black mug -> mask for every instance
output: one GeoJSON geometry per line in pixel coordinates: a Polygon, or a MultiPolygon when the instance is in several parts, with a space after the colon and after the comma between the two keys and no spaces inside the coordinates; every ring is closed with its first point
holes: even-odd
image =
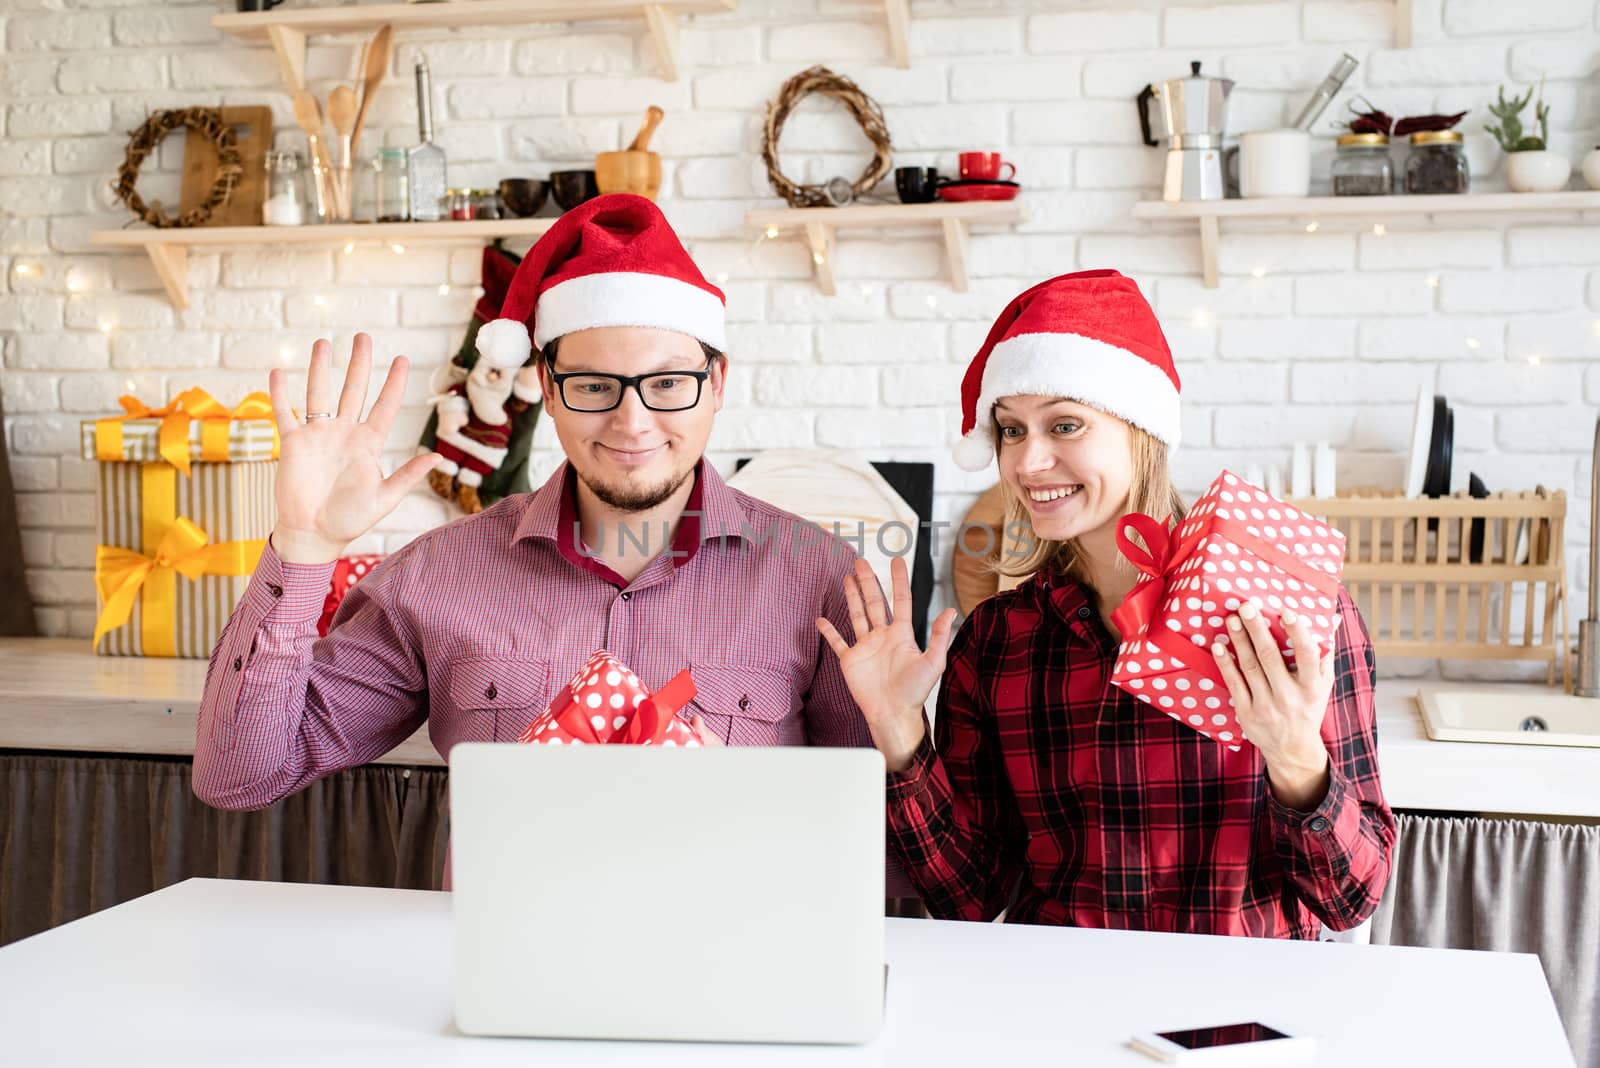
{"type": "Polygon", "coordinates": [[[283,0],[236,0],[236,7],[239,12],[253,12],[266,11],[280,4],[283,0]]]}
{"type": "Polygon", "coordinates": [[[550,174],[550,192],[557,204],[564,210],[569,210],[590,199],[599,195],[595,170],[580,170],[556,171],[550,174]]]}
{"type": "Polygon", "coordinates": [[[927,203],[936,199],[941,179],[936,169],[931,167],[900,167],[895,170],[895,184],[901,203],[927,203]]]}

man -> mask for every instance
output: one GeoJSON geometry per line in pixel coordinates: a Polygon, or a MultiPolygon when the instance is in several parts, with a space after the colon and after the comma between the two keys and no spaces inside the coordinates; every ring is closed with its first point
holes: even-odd
{"type": "Polygon", "coordinates": [[[843,631],[848,614],[842,591],[856,553],[845,542],[725,485],[702,455],[727,382],[723,294],[706,282],[657,208],[642,197],[611,194],[569,211],[541,238],[519,267],[500,314],[478,333],[479,354],[506,368],[539,357],[516,374],[516,395],[528,400],[539,389],[567,460],[541,488],[424,534],[387,558],[346,596],[327,638],[317,641],[316,620],[336,559],[436,467],[438,454],[418,456],[384,478],[379,457],[403,393],[407,361],[396,357],[369,416],[362,421],[371,363],[370,339],[357,334],[343,388],[335,401],[329,343],[313,347],[303,424],[293,417],[282,372],[273,371],[269,387],[282,440],[275,532],[213,654],[197,730],[193,789],[208,804],[227,809],[261,809],[323,776],[379,758],[425,723],[441,756],[459,741],[513,741],[596,649],[610,649],[654,690],[687,666],[699,691],[690,710],[707,739],[734,745],[871,745],[868,729],[814,623],[822,615],[843,631]]]}

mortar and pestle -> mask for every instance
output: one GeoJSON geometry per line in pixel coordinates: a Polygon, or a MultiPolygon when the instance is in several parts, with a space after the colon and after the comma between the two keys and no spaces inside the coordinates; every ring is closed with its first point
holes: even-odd
{"type": "Polygon", "coordinates": [[[625,150],[597,153],[595,171],[597,185],[600,193],[625,192],[637,194],[654,200],[661,183],[661,167],[659,154],[647,150],[648,142],[665,113],[658,107],[650,106],[644,122],[637,135],[625,150]]]}

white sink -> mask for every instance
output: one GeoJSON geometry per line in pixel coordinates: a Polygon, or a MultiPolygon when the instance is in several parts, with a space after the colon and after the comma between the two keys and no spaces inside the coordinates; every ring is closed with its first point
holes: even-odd
{"type": "Polygon", "coordinates": [[[1591,747],[1600,748],[1600,699],[1577,697],[1558,692],[1522,694],[1504,692],[1424,688],[1416,695],[1429,736],[1436,740],[1487,742],[1494,743],[1591,747]]]}

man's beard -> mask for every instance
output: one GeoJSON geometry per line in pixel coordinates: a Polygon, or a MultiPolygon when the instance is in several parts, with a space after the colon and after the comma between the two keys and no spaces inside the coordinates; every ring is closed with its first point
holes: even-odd
{"type": "Polygon", "coordinates": [[[577,475],[594,496],[605,505],[622,512],[643,512],[654,508],[664,502],[680,489],[687,480],[694,477],[694,468],[685,473],[667,479],[653,487],[635,488],[614,487],[588,478],[580,471],[577,475]]]}

